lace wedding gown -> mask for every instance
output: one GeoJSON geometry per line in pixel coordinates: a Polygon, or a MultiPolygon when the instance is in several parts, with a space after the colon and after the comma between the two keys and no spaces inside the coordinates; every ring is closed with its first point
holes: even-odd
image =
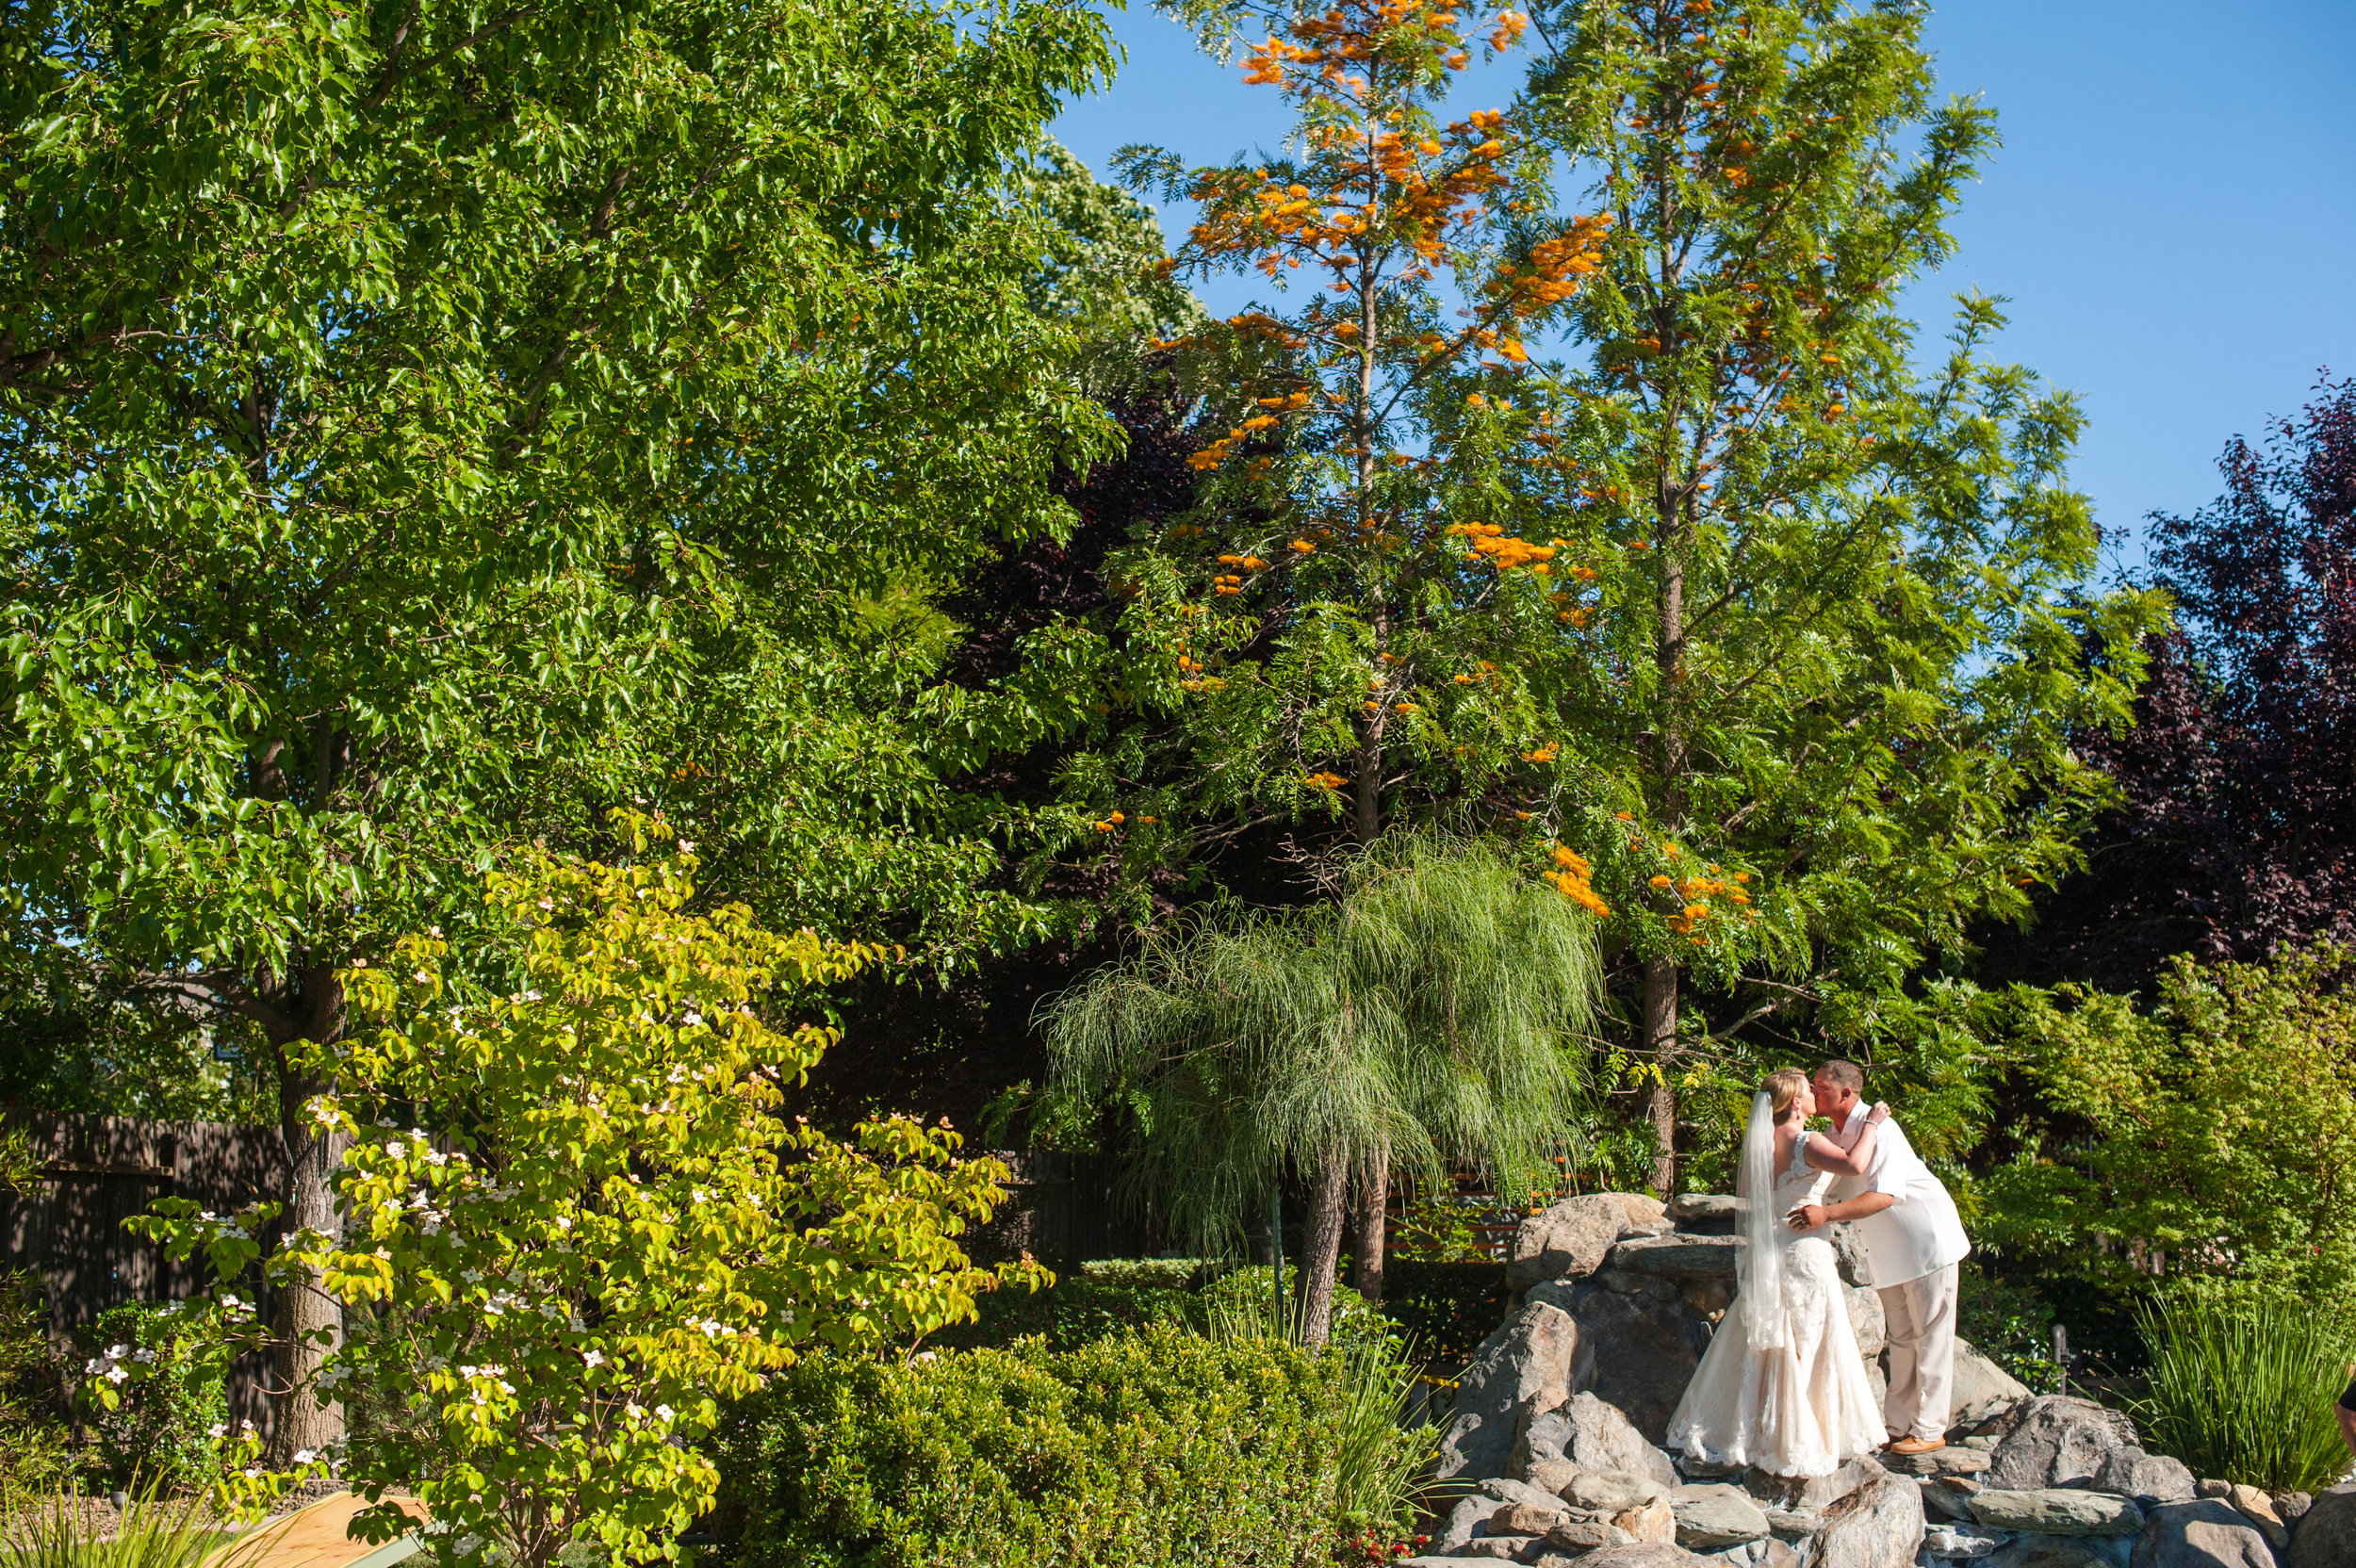
{"type": "MultiPolygon", "coordinates": [[[[1826,1226],[1800,1233],[1779,1224],[1783,1235],[1782,1273],[1783,1346],[1753,1352],[1743,1331],[1741,1303],[1728,1308],[1671,1420],[1665,1446],[1722,1465],[1752,1465],[1774,1474],[1803,1477],[1827,1475],[1851,1457],[1875,1450],[1887,1441],[1882,1416],[1860,1358],[1826,1226]]],[[[1802,1157],[1807,1133],[1793,1149],[1792,1168],[1775,1181],[1772,1200],[1776,1217],[1802,1203],[1821,1202],[1833,1178],[1808,1167],[1802,1157]]]]}

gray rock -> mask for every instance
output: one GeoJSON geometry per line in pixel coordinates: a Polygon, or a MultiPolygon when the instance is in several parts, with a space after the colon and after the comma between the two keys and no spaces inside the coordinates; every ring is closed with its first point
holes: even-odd
{"type": "Polygon", "coordinates": [[[2146,1515],[2133,1499],[2105,1493],[2058,1488],[2003,1490],[1988,1488],[1970,1499],[1968,1505],[1977,1524],[1991,1528],[2065,1536],[2133,1536],[2144,1527],[2146,1515]]]}
{"type": "Polygon", "coordinates": [[[2290,1568],[2344,1568],[2356,1561],[2356,1485],[2343,1483],[2313,1497],[2310,1507],[2294,1527],[2287,1560],[2290,1568]]]}
{"type": "Polygon", "coordinates": [[[1562,1500],[1577,1508],[1615,1514],[1628,1510],[1644,1508],[1658,1498],[1672,1494],[1674,1489],[1665,1487],[1653,1478],[1623,1471],[1582,1469],[1562,1494],[1562,1500]]]}
{"type": "Polygon", "coordinates": [[[1683,1194],[1671,1200],[1668,1212],[1680,1228],[1698,1233],[1732,1234],[1738,1227],[1742,1212],[1742,1200],[1730,1195],[1683,1194]]]}
{"type": "Polygon", "coordinates": [[[2314,1498],[2309,1493],[2293,1491],[2275,1494],[2272,1500],[2277,1515],[2288,1525],[2294,1526],[2313,1506],[2314,1498]]]}
{"type": "Polygon", "coordinates": [[[1869,1254],[1854,1222],[1843,1221],[1831,1226],[1828,1239],[1835,1254],[1840,1276],[1847,1285],[1872,1288],[1874,1284],[1869,1254]]]}
{"type": "Polygon", "coordinates": [[[1709,1568],[1709,1560],[1668,1543],[1633,1543],[1599,1548],[1578,1560],[1580,1568],[1709,1568]]]}
{"type": "Polygon", "coordinates": [[[1570,1311],[1588,1344],[1610,1347],[1610,1355],[1594,1357],[1589,1377],[1580,1386],[1621,1412],[1647,1443],[1658,1444],[1665,1437],[1668,1421],[1694,1371],[1711,1332],[1707,1321],[1675,1305],[1665,1307],[1606,1290],[1586,1281],[1570,1297],[1570,1311]]]}
{"type": "Polygon", "coordinates": [[[1540,1506],[1523,1502],[1507,1503],[1498,1508],[1489,1518],[1487,1534],[1493,1536],[1534,1536],[1544,1534],[1559,1523],[1567,1522],[1568,1511],[1560,1501],[1550,1501],[1547,1505],[1540,1506]]]}
{"type": "Polygon", "coordinates": [[[1886,1313],[1878,1292],[1869,1286],[1852,1286],[1845,1289],[1845,1300],[1852,1328],[1860,1353],[1868,1359],[1877,1357],[1887,1346],[1887,1323],[1886,1313]]]}
{"type": "Polygon", "coordinates": [[[1680,1281],[1717,1277],[1733,1278],[1735,1271],[1736,1237],[1674,1233],[1662,1235],[1628,1240],[1611,1248],[1604,1260],[1605,1266],[1680,1281]]]}
{"type": "Polygon", "coordinates": [[[2155,1505],[2133,1547],[2132,1568],[2274,1568],[2275,1557],[2261,1530],[2229,1505],[2215,1498],[2155,1505]]]}
{"type": "Polygon", "coordinates": [[[1527,1448],[1532,1465],[1548,1459],[1567,1461],[1581,1470],[1622,1471],[1650,1478],[1664,1491],[1679,1484],[1681,1478],[1668,1455],[1653,1446],[1619,1408],[1592,1392],[1582,1392],[1529,1423],[1526,1443],[1517,1444],[1517,1451],[1527,1448]]]}
{"type": "Polygon", "coordinates": [[[1884,1476],[1825,1508],[1824,1524],[1816,1536],[1808,1560],[1812,1568],[1912,1568],[1926,1527],[1919,1488],[1911,1480],[1884,1476]]]}
{"type": "Polygon", "coordinates": [[[1497,1506],[1497,1500],[1480,1493],[1458,1499],[1435,1542],[1435,1549],[1443,1555],[1453,1552],[1485,1531],[1486,1522],[1497,1506]]]}
{"type": "Polygon", "coordinates": [[[2251,1486],[2235,1484],[2227,1499],[2231,1506],[2260,1531],[2277,1551],[2287,1550],[2290,1533],[2274,1508],[2272,1497],[2251,1486]]]}
{"type": "Polygon", "coordinates": [[[1922,1477],[1955,1476],[1971,1477],[1982,1475],[1992,1467],[1993,1456],[1989,1450],[1950,1445],[1925,1453],[1904,1455],[1885,1451],[1883,1462],[1894,1472],[1922,1477]]]}
{"type": "Polygon", "coordinates": [[[1801,1557],[1780,1539],[1772,1538],[1758,1544],[1759,1549],[1754,1560],[1755,1568],[1804,1568],[1801,1557]]]}
{"type": "Polygon", "coordinates": [[[1822,1510],[1811,1507],[1790,1507],[1771,1503],[1761,1509],[1775,1538],[1788,1542],[1809,1542],[1824,1526],[1822,1510]]]}
{"type": "Polygon", "coordinates": [[[1572,1554],[1581,1553],[1607,1545],[1627,1544],[1629,1539],[1625,1532],[1603,1521],[1567,1520],[1554,1526],[1546,1532],[1546,1543],[1548,1549],[1572,1554]]]}
{"type": "Polygon", "coordinates": [[[2005,1408],[2034,1397],[2032,1391],[1964,1340],[1957,1338],[1951,1387],[1952,1426],[1973,1427],[2005,1408]]]}
{"type": "Polygon", "coordinates": [[[1533,1562],[1545,1548],[1539,1537],[1527,1535],[1506,1536],[1490,1535],[1476,1538],[1453,1554],[1460,1559],[1483,1559],[1522,1562],[1533,1562]]]}
{"type": "Polygon", "coordinates": [[[2106,1459],[2092,1481],[2096,1490],[2131,1496],[2147,1503],[2168,1503],[2188,1501],[2194,1497],[2194,1478],[2186,1466],[2173,1457],[2151,1454],[2138,1446],[2115,1449],[2106,1459]]]}
{"type": "Polygon", "coordinates": [[[2006,1533],[1994,1531],[1969,1525],[1934,1524],[1926,1527],[1922,1551],[1928,1558],[1945,1560],[1968,1560],[1987,1557],[1994,1553],[2011,1538],[2006,1533]]]}
{"type": "Polygon", "coordinates": [[[1436,1475],[1439,1478],[1503,1477],[1510,1471],[1518,1429],[1526,1411],[1560,1406],[1581,1379],[1594,1351],[1572,1316],[1540,1301],[1524,1307],[1480,1345],[1458,1379],[1453,1416],[1442,1444],[1436,1475]]]}
{"type": "Polygon", "coordinates": [[[1576,1196],[1561,1200],[1520,1222],[1509,1256],[1508,1281],[1518,1290],[1545,1281],[1582,1278],[1595,1272],[1629,1225],[1629,1212],[1622,1194],[1605,1193],[1576,1196]]]}
{"type": "Polygon", "coordinates": [[[2103,1554],[2098,1538],[2079,1538],[2037,1534],[2016,1535],[2010,1543],[1988,1559],[1982,1560],[1987,1568],[2117,1568],[2111,1558],[2103,1554]]]}
{"type": "Polygon", "coordinates": [[[2091,1483],[2116,1449],[2139,1446],[2133,1423],[2123,1414],[2086,1400],[2053,1396],[2035,1397],[2010,1413],[1985,1479],[1992,1489],[2026,1491],[2091,1483]]]}
{"type": "Polygon", "coordinates": [[[1745,1473],[1742,1484],[1756,1496],[1773,1499],[1786,1505],[1821,1509],[1889,1472],[1873,1455],[1859,1455],[1846,1462],[1831,1473],[1818,1477],[1779,1477],[1755,1468],[1745,1473]]]}
{"type": "Polygon", "coordinates": [[[1722,1484],[1683,1485],[1669,1493],[1678,1545],[1696,1550],[1717,1550],[1764,1538],[1770,1533],[1769,1522],[1759,1506],[1739,1487],[1722,1484]]]}
{"type": "Polygon", "coordinates": [[[1559,1495],[1579,1472],[1579,1467],[1568,1460],[1541,1460],[1530,1465],[1519,1478],[1543,1492],[1559,1495]]]}
{"type": "Polygon", "coordinates": [[[2230,1498],[2234,1484],[2223,1478],[2200,1478],[2196,1484],[2196,1494],[2199,1498],[2224,1500],[2230,1498]]]}
{"type": "Polygon", "coordinates": [[[1481,1482],[1481,1494],[1493,1499],[1491,1509],[1507,1504],[1520,1504],[1560,1511],[1563,1506],[1559,1489],[1550,1489],[1531,1482],[1504,1478],[1491,1478],[1481,1482]]]}
{"type": "Polygon", "coordinates": [[[1930,1478],[1923,1478],[1918,1483],[1926,1517],[1964,1525],[1974,1525],[1964,1497],[1930,1478]]]}
{"type": "Polygon", "coordinates": [[[1715,1324],[1731,1303],[1734,1294],[1734,1282],[1727,1280],[1710,1278],[1687,1281],[1679,1293],[1679,1298],[1689,1311],[1715,1324]]]}

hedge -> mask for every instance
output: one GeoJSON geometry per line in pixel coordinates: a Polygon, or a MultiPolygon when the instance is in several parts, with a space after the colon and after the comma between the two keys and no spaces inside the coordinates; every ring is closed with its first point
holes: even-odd
{"type": "Polygon", "coordinates": [[[1326,1558],[1326,1548],[1359,1522],[1335,1517],[1333,1462],[1349,1395],[1342,1361],[1270,1341],[1220,1344],[1166,1322],[1058,1351],[1040,1342],[923,1357],[904,1365],[821,1356],[778,1375],[765,1393],[737,1407],[720,1434],[722,1555],[744,1568],[1284,1568],[1326,1558]]]}

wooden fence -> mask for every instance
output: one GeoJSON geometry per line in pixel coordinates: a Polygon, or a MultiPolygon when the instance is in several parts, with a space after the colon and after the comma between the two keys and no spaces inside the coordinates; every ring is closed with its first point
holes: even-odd
{"type": "MultiPolygon", "coordinates": [[[[45,1284],[50,1336],[63,1347],[108,1309],[136,1300],[160,1301],[184,1297],[207,1283],[200,1260],[172,1262],[156,1245],[124,1231],[123,1221],[144,1212],[155,1199],[177,1195],[223,1213],[280,1195],[284,1145],[277,1129],[201,1122],[157,1122],[107,1117],[44,1114],[9,1119],[31,1132],[43,1180],[28,1194],[0,1194],[0,1267],[33,1270],[45,1284]]],[[[229,1395],[233,1417],[267,1420],[258,1358],[242,1358],[230,1369],[229,1395]]]]}

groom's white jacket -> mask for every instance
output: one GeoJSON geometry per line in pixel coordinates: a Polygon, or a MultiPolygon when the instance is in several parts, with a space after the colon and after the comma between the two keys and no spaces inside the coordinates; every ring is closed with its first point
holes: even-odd
{"type": "MultiPolygon", "coordinates": [[[[1950,1194],[1916,1153],[1893,1119],[1876,1129],[1874,1158],[1863,1177],[1837,1177],[1831,1195],[1835,1202],[1877,1190],[1898,1200],[1891,1206],[1855,1222],[1869,1257],[1877,1289],[1939,1272],[1967,1256],[1972,1249],[1950,1194]]],[[[1862,1134],[1868,1107],[1860,1099],[1832,1139],[1846,1149],[1862,1134]]]]}

